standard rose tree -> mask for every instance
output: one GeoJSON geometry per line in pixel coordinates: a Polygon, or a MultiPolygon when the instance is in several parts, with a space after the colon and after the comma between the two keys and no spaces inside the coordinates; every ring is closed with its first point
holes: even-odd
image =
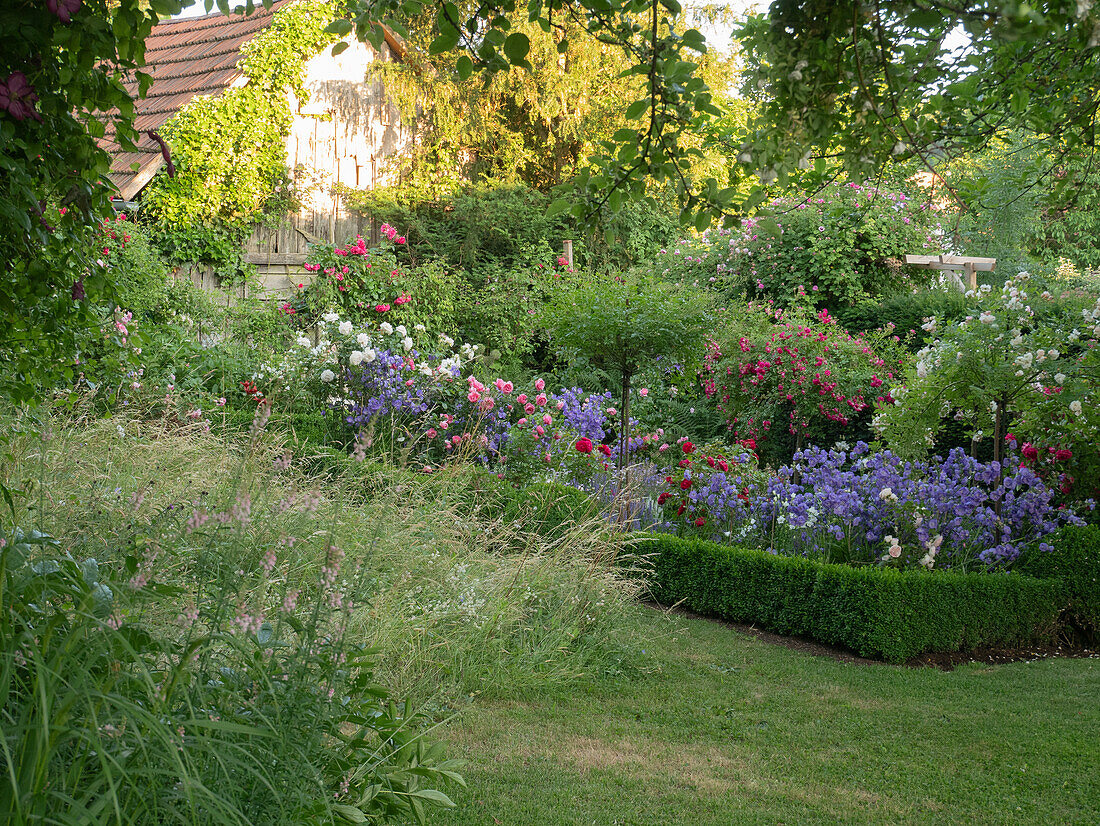
{"type": "Polygon", "coordinates": [[[620,468],[626,466],[630,421],[630,392],[632,379],[645,364],[660,357],[668,363],[688,364],[699,361],[703,354],[707,331],[713,328],[710,300],[705,293],[689,287],[669,284],[638,276],[602,276],[586,275],[564,284],[544,311],[543,319],[557,348],[568,357],[584,359],[617,372],[621,379],[620,426],[618,460],[620,468]]]}

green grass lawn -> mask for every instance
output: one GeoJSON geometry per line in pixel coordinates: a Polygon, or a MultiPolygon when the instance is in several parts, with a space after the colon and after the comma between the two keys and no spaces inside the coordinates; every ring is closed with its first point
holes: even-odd
{"type": "Polygon", "coordinates": [[[972,664],[948,671],[838,662],[765,643],[715,623],[641,608],[636,631],[646,639],[646,660],[641,676],[598,678],[524,699],[477,701],[436,734],[450,743],[449,755],[466,759],[467,790],[454,790],[458,808],[432,816],[437,824],[677,824],[956,823],[1100,824],[1100,660],[1053,660],[993,666],[972,664]]]}

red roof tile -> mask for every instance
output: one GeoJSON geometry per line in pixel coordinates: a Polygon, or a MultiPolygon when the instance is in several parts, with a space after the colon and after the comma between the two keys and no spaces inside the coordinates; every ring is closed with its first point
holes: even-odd
{"type": "MultiPolygon", "coordinates": [[[[150,179],[163,162],[159,147],[145,132],[158,129],[196,96],[220,94],[241,76],[237,64],[242,46],[270,24],[274,12],[293,0],[276,0],[271,9],[257,8],[251,16],[215,13],[202,17],[161,22],[152,31],[146,42],[146,70],[154,77],[145,99],[135,101],[135,124],[142,134],[135,152],[123,152],[113,138],[113,130],[109,125],[107,135],[100,143],[112,156],[110,178],[125,199],[132,198],[150,179]]],[[[136,81],[130,81],[126,87],[136,99],[138,86],[136,81]]]]}

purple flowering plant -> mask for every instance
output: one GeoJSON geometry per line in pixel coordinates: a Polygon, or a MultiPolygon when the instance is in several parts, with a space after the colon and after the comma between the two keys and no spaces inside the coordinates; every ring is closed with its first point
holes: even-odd
{"type": "Polygon", "coordinates": [[[729,471],[709,469],[697,462],[673,480],[691,480],[684,497],[665,502],[665,529],[761,547],[775,553],[798,555],[849,564],[923,565],[959,569],[983,569],[1009,566],[1028,545],[1047,547],[1044,539],[1062,525],[1081,523],[1071,511],[1053,506],[1053,492],[1033,470],[1014,461],[981,463],[957,448],[944,457],[909,462],[889,451],[874,452],[862,441],[849,450],[842,444],[830,450],[812,447],[797,453],[792,463],[772,474],[757,473],[749,455],[729,462],[729,471]]]}

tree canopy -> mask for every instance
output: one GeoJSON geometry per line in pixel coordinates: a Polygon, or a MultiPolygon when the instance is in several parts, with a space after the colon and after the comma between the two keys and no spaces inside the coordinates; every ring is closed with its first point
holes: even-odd
{"type": "Polygon", "coordinates": [[[353,16],[362,37],[381,41],[380,20],[402,30],[401,20],[434,10],[432,53],[456,52],[455,73],[462,79],[479,70],[490,77],[514,65],[528,66],[532,40],[516,26],[522,20],[561,36],[560,48],[567,49],[569,25],[602,43],[622,49],[631,64],[626,72],[643,80],[641,93],[624,110],[631,125],[620,129],[600,145],[591,171],[582,170],[575,180],[575,197],[558,202],[582,216],[644,191],[646,179],[667,182],[679,193],[686,217],[704,227],[714,216],[734,217],[750,213],[770,196],[769,187],[786,185],[796,175],[805,186],[844,174],[853,180],[870,180],[892,161],[916,157],[924,163],[981,146],[1006,130],[1023,129],[1048,142],[1058,155],[1094,147],[1098,91],[1097,48],[1100,44],[1100,16],[1087,1],[953,3],[945,0],[861,3],[850,0],[775,0],[766,15],[751,16],[737,32],[747,68],[744,92],[757,106],[748,128],[709,128],[723,114],[697,69],[708,44],[698,30],[682,28],[678,0],[534,0],[521,6],[513,0],[461,8],[450,2],[415,0],[352,0],[353,16]],[[685,170],[714,144],[739,160],[726,179],[690,177],[685,170]],[[709,143],[685,145],[683,135],[694,130],[707,135],[709,143]],[[754,175],[758,185],[747,195],[742,182],[754,175]]]}
{"type": "Polygon", "coordinates": [[[776,0],[766,17],[752,17],[736,35],[745,49],[747,72],[745,91],[759,103],[755,119],[739,148],[762,180],[783,183],[800,162],[826,174],[837,162],[852,179],[869,179],[890,162],[916,156],[924,165],[982,147],[994,137],[1016,129],[1032,134],[1051,149],[1055,158],[1095,147],[1097,106],[1100,102],[1100,16],[1089,1],[1056,0],[1034,3],[985,0],[963,3],[938,0],[863,3],[826,0],[776,0]]]}

